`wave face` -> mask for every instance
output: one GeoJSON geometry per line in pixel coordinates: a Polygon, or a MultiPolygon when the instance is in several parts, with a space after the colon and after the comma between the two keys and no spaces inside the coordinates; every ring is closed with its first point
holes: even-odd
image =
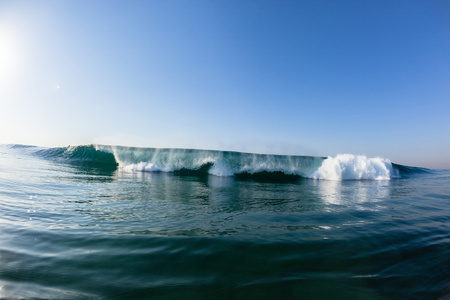
{"type": "Polygon", "coordinates": [[[120,167],[126,170],[134,171],[157,172],[184,172],[188,170],[195,171],[202,171],[208,174],[219,176],[236,176],[245,177],[254,175],[255,176],[274,175],[300,177],[307,177],[313,172],[319,168],[325,158],[320,157],[258,154],[225,151],[182,149],[135,148],[128,147],[96,145],[98,150],[113,153],[120,167]]]}
{"type": "Polygon", "coordinates": [[[103,151],[99,151],[94,145],[82,145],[80,146],[73,146],[53,148],[41,148],[35,152],[36,155],[43,158],[53,160],[59,162],[90,167],[97,167],[111,169],[115,169],[118,165],[113,154],[108,152],[103,151]]]}
{"type": "Polygon", "coordinates": [[[204,176],[208,175],[223,176],[232,176],[241,180],[252,179],[266,181],[288,182],[297,180],[301,178],[308,178],[324,180],[388,180],[394,178],[403,178],[423,173],[428,173],[432,170],[395,164],[389,160],[382,158],[369,158],[364,156],[349,154],[340,154],[334,157],[293,156],[285,155],[257,154],[228,151],[184,149],[156,148],[143,148],[105,145],[82,145],[56,148],[41,148],[35,147],[34,153],[40,157],[64,163],[113,170],[120,168],[127,171],[156,172],[171,172],[181,175],[187,175],[204,176]]]}

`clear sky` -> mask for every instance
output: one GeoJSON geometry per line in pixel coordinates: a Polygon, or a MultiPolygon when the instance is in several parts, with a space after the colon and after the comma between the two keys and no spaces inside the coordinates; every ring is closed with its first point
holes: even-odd
{"type": "Polygon", "coordinates": [[[95,143],[136,146],[201,148],[286,154],[331,156],[341,153],[363,154],[388,158],[397,163],[435,168],[450,168],[450,1],[300,1],[165,0],[161,1],[45,1],[0,0],[0,143],[15,143],[48,146],[60,146],[95,143]]]}

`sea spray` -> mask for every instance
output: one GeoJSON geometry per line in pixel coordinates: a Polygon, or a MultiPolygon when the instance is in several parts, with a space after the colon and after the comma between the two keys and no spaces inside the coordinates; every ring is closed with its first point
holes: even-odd
{"type": "Polygon", "coordinates": [[[182,169],[196,170],[203,169],[209,174],[219,176],[232,176],[242,174],[257,174],[263,172],[270,173],[274,172],[302,177],[307,177],[321,165],[324,159],[323,157],[297,156],[247,153],[228,151],[206,150],[189,149],[143,148],[97,145],[97,150],[113,153],[120,167],[125,170],[151,172],[175,172],[182,169]],[[205,165],[211,166],[206,170],[205,165]]]}

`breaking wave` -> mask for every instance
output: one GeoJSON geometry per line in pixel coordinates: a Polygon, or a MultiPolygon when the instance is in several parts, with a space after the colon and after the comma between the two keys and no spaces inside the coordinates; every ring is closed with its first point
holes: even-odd
{"type": "Polygon", "coordinates": [[[287,155],[258,154],[227,151],[162,148],[143,148],[105,145],[83,145],[55,148],[36,148],[34,153],[40,157],[63,163],[92,167],[114,169],[119,168],[126,171],[153,172],[170,172],[180,175],[211,176],[232,176],[243,181],[249,179],[275,181],[295,181],[301,178],[308,178],[324,180],[387,180],[430,171],[427,169],[405,166],[393,163],[389,160],[384,158],[370,158],[361,155],[345,154],[340,154],[334,157],[295,156],[287,155]]]}

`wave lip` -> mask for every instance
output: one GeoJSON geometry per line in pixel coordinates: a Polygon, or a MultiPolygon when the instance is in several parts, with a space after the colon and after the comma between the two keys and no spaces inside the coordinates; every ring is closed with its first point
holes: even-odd
{"type": "Polygon", "coordinates": [[[365,180],[363,179],[372,180],[387,180],[399,177],[398,172],[394,171],[391,161],[387,159],[377,157],[375,158],[369,158],[363,155],[343,154],[339,154],[335,157],[329,157],[323,161],[322,165],[310,177],[315,179],[336,180],[365,180]]]}

